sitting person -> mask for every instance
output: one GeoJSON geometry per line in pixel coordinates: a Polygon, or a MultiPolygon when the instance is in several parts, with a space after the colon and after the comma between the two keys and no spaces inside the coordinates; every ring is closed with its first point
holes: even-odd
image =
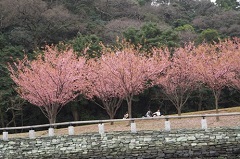
{"type": "Polygon", "coordinates": [[[128,112],[127,111],[124,115],[123,119],[127,119],[129,116],[128,112]]]}
{"type": "Polygon", "coordinates": [[[161,113],[159,109],[157,111],[153,113],[153,116],[161,116],[161,113]]]}
{"type": "Polygon", "coordinates": [[[145,117],[152,117],[152,113],[151,110],[148,110],[146,114],[145,113],[145,117]]]}

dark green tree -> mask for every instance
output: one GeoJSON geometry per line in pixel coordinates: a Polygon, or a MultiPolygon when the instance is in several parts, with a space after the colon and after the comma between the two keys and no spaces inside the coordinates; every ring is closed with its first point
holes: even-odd
{"type": "Polygon", "coordinates": [[[74,33],[76,34],[77,30],[80,30],[77,28],[78,24],[78,16],[72,14],[62,5],[58,5],[52,6],[48,5],[45,1],[41,0],[23,0],[19,1],[11,0],[2,0],[0,6],[0,10],[1,18],[3,15],[3,19],[1,22],[1,29],[9,36],[9,40],[11,40],[11,43],[15,45],[22,45],[27,50],[34,50],[39,47],[48,43],[58,43],[58,41],[69,38],[68,36],[74,33]]]}
{"type": "Polygon", "coordinates": [[[193,26],[189,24],[186,24],[175,28],[175,30],[178,34],[180,42],[179,42],[181,46],[183,46],[187,43],[195,41],[197,37],[197,33],[196,33],[194,28],[193,26]]]}
{"type": "Polygon", "coordinates": [[[206,42],[209,43],[218,42],[219,38],[219,35],[217,30],[211,29],[207,29],[203,31],[202,31],[199,37],[198,38],[198,43],[206,42]]]}
{"type": "Polygon", "coordinates": [[[240,6],[240,4],[238,0],[216,0],[216,4],[220,7],[226,10],[233,10],[231,9],[235,10],[238,10],[240,6]]]}
{"type": "Polygon", "coordinates": [[[194,31],[194,29],[192,25],[188,24],[183,24],[185,25],[180,26],[174,29],[177,31],[194,31]]]}
{"type": "Polygon", "coordinates": [[[149,50],[154,47],[160,47],[165,46],[170,47],[174,47],[178,46],[178,36],[176,32],[171,29],[161,30],[156,23],[146,23],[146,24],[142,26],[139,30],[134,28],[131,28],[127,30],[123,33],[124,37],[128,41],[135,45],[141,45],[143,49],[148,50],[149,50]]]}
{"type": "Polygon", "coordinates": [[[227,36],[235,37],[235,36],[239,37],[240,35],[240,12],[238,11],[232,10],[228,10],[230,11],[223,11],[220,13],[219,14],[217,13],[213,15],[205,16],[199,16],[193,20],[193,25],[195,29],[196,27],[196,31],[202,31],[210,28],[214,28],[221,36],[222,37],[229,37],[227,36]]]}
{"type": "Polygon", "coordinates": [[[9,74],[7,68],[7,63],[13,61],[13,59],[19,58],[23,57],[23,47],[19,46],[13,46],[8,43],[8,40],[5,35],[1,34],[0,35],[0,123],[1,127],[10,126],[16,126],[16,124],[21,124],[22,122],[21,118],[17,118],[21,116],[22,116],[22,106],[25,102],[19,97],[18,96],[13,87],[14,83],[9,76],[9,74]]]}
{"type": "Polygon", "coordinates": [[[101,43],[101,39],[97,36],[93,34],[91,35],[87,35],[85,36],[81,34],[79,34],[76,38],[70,41],[70,43],[73,47],[74,51],[76,51],[79,55],[80,56],[84,56],[82,54],[87,47],[88,47],[87,54],[85,55],[88,58],[100,57],[101,55],[101,48],[102,50],[101,43]]]}
{"type": "Polygon", "coordinates": [[[139,34],[139,30],[138,30],[135,28],[132,27],[123,32],[124,38],[128,39],[126,40],[128,41],[135,45],[138,45],[136,44],[140,43],[139,35],[137,34],[139,34]]]}

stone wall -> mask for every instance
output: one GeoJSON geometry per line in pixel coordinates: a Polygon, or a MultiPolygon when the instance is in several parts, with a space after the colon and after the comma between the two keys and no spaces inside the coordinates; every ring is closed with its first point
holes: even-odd
{"type": "Polygon", "coordinates": [[[240,127],[235,128],[219,128],[203,130],[172,130],[171,132],[159,131],[143,131],[135,133],[125,132],[120,132],[106,133],[102,135],[96,133],[67,136],[60,136],[31,139],[10,139],[7,141],[0,141],[0,158],[18,159],[36,158],[41,159],[54,158],[58,159],[81,158],[117,158],[122,159],[131,158],[167,158],[171,159],[178,158],[217,158],[221,159],[228,158],[234,158],[232,159],[240,158],[240,127]]]}

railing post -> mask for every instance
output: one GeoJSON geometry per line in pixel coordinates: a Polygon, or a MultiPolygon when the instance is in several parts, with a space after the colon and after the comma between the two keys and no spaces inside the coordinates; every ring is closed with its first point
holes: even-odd
{"type": "Polygon", "coordinates": [[[168,118],[164,118],[166,119],[165,124],[165,131],[170,131],[171,129],[170,122],[168,118]]]}
{"type": "Polygon", "coordinates": [[[35,139],[35,130],[31,129],[29,131],[29,138],[31,139],[35,139]]]}
{"type": "Polygon", "coordinates": [[[99,123],[98,126],[99,130],[99,134],[102,134],[100,135],[104,134],[104,124],[103,123],[99,123]]]}
{"type": "Polygon", "coordinates": [[[3,140],[6,141],[8,140],[8,132],[4,130],[3,133],[3,140]]]}
{"type": "Polygon", "coordinates": [[[49,136],[48,134],[49,137],[54,136],[54,128],[53,127],[49,127],[48,132],[49,136]]]}
{"type": "Polygon", "coordinates": [[[74,135],[75,134],[74,129],[74,128],[71,124],[68,128],[68,134],[70,135],[74,135]]]}
{"type": "Polygon", "coordinates": [[[136,133],[137,132],[136,127],[136,122],[135,124],[134,120],[131,120],[131,133],[136,133]]]}
{"type": "Polygon", "coordinates": [[[203,129],[207,129],[207,119],[206,121],[205,116],[202,116],[201,123],[202,130],[203,129]]]}

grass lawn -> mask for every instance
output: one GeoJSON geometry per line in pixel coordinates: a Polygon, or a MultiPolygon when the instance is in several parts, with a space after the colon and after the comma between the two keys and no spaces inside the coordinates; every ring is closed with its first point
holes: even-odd
{"type": "MultiPolygon", "coordinates": [[[[209,128],[214,127],[235,127],[240,126],[240,115],[235,115],[237,116],[224,116],[220,117],[220,121],[216,122],[216,117],[207,117],[207,123],[209,128]]],[[[168,120],[171,122],[171,128],[172,130],[179,129],[194,129],[201,128],[201,117],[196,117],[194,118],[187,118],[181,119],[177,118],[168,120]]],[[[152,118],[148,120],[138,120],[134,123],[136,123],[137,131],[146,130],[155,130],[164,131],[164,126],[165,128],[164,121],[165,121],[164,116],[160,119],[156,119],[152,118]]],[[[124,131],[130,131],[130,126],[128,125],[128,121],[118,121],[120,122],[115,122],[113,126],[109,123],[104,123],[105,132],[124,131]]],[[[98,132],[98,124],[93,124],[89,125],[77,126],[75,128],[75,133],[76,135],[86,133],[98,132]]],[[[235,107],[229,108],[219,109],[219,113],[230,113],[239,112],[240,114],[240,105],[239,107],[235,107]]],[[[200,111],[187,113],[183,113],[182,115],[186,115],[207,114],[211,114],[215,113],[215,110],[209,110],[205,111],[200,111]]],[[[63,128],[59,129],[55,129],[55,134],[58,135],[67,135],[68,133],[68,129],[66,128],[63,128]]],[[[22,137],[28,137],[28,133],[20,133],[16,134],[9,134],[9,138],[22,137]]],[[[36,131],[36,137],[39,137],[48,136],[48,132],[49,131],[46,130],[42,131],[36,131]]],[[[1,134],[0,138],[2,138],[1,134]]],[[[173,115],[168,115],[171,116],[173,115]]]]}

